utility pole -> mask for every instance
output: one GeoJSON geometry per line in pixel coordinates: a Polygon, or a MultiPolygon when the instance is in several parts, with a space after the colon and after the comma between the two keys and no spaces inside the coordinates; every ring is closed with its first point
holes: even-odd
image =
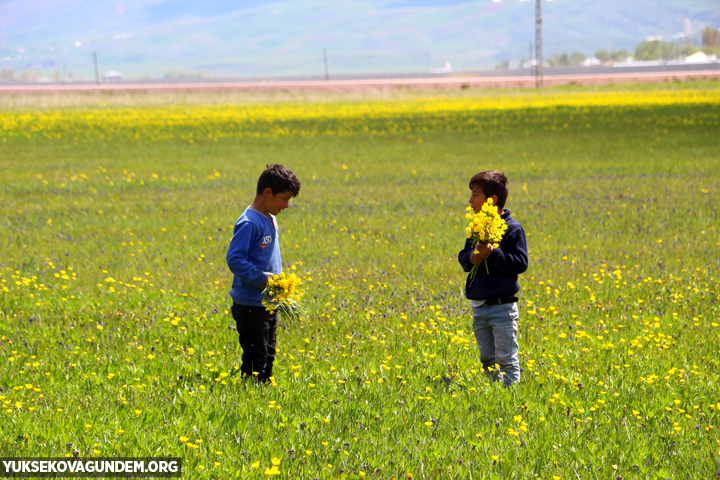
{"type": "Polygon", "coordinates": [[[96,84],[99,84],[100,82],[99,72],[98,67],[97,56],[96,52],[93,52],[93,56],[95,72],[96,80],[96,84]]]}
{"type": "Polygon", "coordinates": [[[543,66],[542,43],[542,23],[541,4],[541,0],[536,0],[536,36],[535,40],[536,54],[536,68],[535,72],[536,84],[536,88],[541,88],[543,81],[543,66]]]}
{"type": "Polygon", "coordinates": [[[325,80],[328,81],[329,81],[328,63],[327,58],[326,50],[327,49],[323,48],[324,61],[325,73],[325,80]]]}
{"type": "Polygon", "coordinates": [[[530,68],[530,73],[531,77],[534,73],[533,58],[533,41],[529,42],[529,60],[528,60],[530,68]]]}

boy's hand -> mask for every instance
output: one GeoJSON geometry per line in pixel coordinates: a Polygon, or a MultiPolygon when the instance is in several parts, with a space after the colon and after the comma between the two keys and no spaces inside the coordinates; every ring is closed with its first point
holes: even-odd
{"type": "Polygon", "coordinates": [[[470,258],[471,263],[475,265],[482,263],[485,259],[489,257],[493,250],[492,244],[488,244],[478,243],[475,247],[472,254],[470,258]]]}

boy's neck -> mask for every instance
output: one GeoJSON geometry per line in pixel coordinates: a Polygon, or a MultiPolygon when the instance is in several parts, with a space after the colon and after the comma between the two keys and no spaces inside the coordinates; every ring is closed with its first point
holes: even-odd
{"type": "Polygon", "coordinates": [[[264,197],[261,195],[257,195],[251,205],[252,208],[265,215],[266,216],[270,217],[270,215],[264,200],[264,197]]]}

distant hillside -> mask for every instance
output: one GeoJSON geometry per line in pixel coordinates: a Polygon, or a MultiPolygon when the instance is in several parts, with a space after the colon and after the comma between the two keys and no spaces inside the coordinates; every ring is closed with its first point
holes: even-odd
{"type": "MultiPolygon", "coordinates": [[[[229,76],[323,75],[323,48],[327,49],[330,74],[361,73],[415,72],[441,68],[448,60],[456,71],[489,68],[504,60],[519,60],[528,55],[529,43],[534,40],[534,1],[387,0],[255,0],[113,0],[54,0],[50,2],[30,2],[26,0],[0,0],[0,67],[17,71],[43,70],[48,75],[65,67],[76,76],[93,76],[92,51],[98,52],[100,71],[119,70],[127,76],[161,76],[167,72],[229,76]]],[[[589,56],[597,49],[632,49],[648,35],[662,35],[669,39],[678,32],[696,36],[704,25],[720,26],[720,3],[716,0],[559,0],[543,2],[545,57],[560,51],[579,51],[589,56]]]]}

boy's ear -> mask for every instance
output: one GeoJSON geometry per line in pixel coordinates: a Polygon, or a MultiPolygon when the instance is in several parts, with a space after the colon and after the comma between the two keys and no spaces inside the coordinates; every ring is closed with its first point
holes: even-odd
{"type": "Polygon", "coordinates": [[[498,202],[498,198],[497,195],[493,195],[490,197],[493,201],[493,205],[496,206],[497,206],[498,202]]]}
{"type": "Polygon", "coordinates": [[[273,195],[273,193],[272,188],[268,187],[263,191],[263,196],[268,197],[272,197],[273,195]]]}

